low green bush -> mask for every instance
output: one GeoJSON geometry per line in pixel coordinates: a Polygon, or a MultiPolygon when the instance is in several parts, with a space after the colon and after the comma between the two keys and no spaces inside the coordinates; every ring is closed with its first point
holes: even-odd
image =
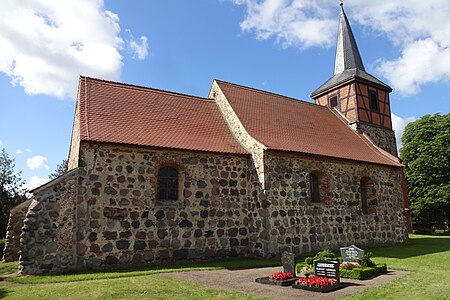
{"type": "Polygon", "coordinates": [[[387,273],[387,265],[385,264],[378,264],[372,267],[356,268],[349,270],[348,270],[341,268],[340,269],[340,277],[347,278],[357,279],[362,280],[366,279],[386,273],[387,273]]]}
{"type": "Polygon", "coordinates": [[[375,266],[375,263],[371,260],[372,254],[373,256],[372,252],[366,252],[361,258],[357,259],[357,263],[362,266],[365,267],[371,267],[375,266]]]}
{"type": "Polygon", "coordinates": [[[307,257],[305,260],[305,264],[306,262],[309,266],[313,266],[314,259],[315,260],[331,260],[340,261],[340,259],[335,253],[330,250],[327,249],[319,252],[313,257],[307,257]]]}
{"type": "Polygon", "coordinates": [[[304,262],[302,263],[297,263],[296,266],[296,273],[300,273],[303,267],[308,267],[310,266],[306,263],[304,262]]]}

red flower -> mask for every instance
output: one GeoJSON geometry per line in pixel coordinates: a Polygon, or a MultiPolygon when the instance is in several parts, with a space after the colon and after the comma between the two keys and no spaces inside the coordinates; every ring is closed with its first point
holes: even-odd
{"type": "Polygon", "coordinates": [[[278,281],[281,281],[290,279],[294,277],[292,273],[288,272],[277,272],[272,274],[269,276],[269,280],[270,279],[278,281]]]}
{"type": "Polygon", "coordinates": [[[337,280],[333,278],[329,278],[320,276],[310,276],[310,277],[298,279],[295,283],[296,284],[304,286],[313,287],[324,288],[324,287],[333,285],[337,283],[337,280]]]}

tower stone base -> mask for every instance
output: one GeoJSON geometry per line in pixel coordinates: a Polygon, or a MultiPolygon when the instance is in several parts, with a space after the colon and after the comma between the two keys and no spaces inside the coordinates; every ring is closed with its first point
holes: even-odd
{"type": "Polygon", "coordinates": [[[349,124],[353,129],[357,131],[361,131],[367,134],[377,146],[383,149],[393,155],[398,156],[396,143],[395,134],[393,130],[360,122],[356,122],[349,124]]]}

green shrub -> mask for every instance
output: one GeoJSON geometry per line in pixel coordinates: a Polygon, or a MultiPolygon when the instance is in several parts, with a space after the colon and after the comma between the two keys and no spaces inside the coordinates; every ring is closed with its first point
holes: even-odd
{"type": "Polygon", "coordinates": [[[317,253],[314,257],[307,257],[305,260],[305,264],[306,262],[309,266],[313,266],[314,259],[315,260],[335,260],[339,261],[339,259],[336,255],[335,253],[328,249],[322,251],[317,253]]]}
{"type": "Polygon", "coordinates": [[[373,256],[372,252],[366,252],[362,257],[357,260],[357,263],[362,266],[365,267],[371,267],[375,266],[375,263],[371,260],[372,254],[373,256]]]}
{"type": "Polygon", "coordinates": [[[366,279],[383,274],[387,272],[387,265],[385,264],[378,264],[372,267],[354,268],[350,270],[345,270],[347,269],[340,268],[340,276],[344,278],[349,278],[362,280],[366,279]]]}
{"type": "Polygon", "coordinates": [[[302,269],[302,268],[306,267],[310,267],[307,263],[303,262],[301,263],[297,263],[296,266],[296,273],[299,274],[301,273],[302,269]]]}

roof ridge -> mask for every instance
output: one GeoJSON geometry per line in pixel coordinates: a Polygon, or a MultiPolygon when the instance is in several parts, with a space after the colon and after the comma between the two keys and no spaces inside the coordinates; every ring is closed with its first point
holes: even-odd
{"type": "Polygon", "coordinates": [[[272,92],[259,89],[234,83],[229,82],[217,79],[214,79],[215,81],[243,88],[255,91],[261,93],[267,94],[279,97],[284,99],[287,100],[293,101],[297,103],[312,105],[312,106],[317,107],[324,108],[324,106],[318,105],[314,103],[306,101],[306,100],[297,99],[292,97],[279,94],[272,92]]]}
{"type": "Polygon", "coordinates": [[[164,94],[177,95],[192,98],[193,100],[197,100],[209,102],[215,102],[215,100],[211,98],[209,98],[182,93],[176,92],[160,89],[138,85],[119,82],[107,80],[81,75],[80,78],[84,78],[87,81],[94,81],[106,84],[108,85],[119,86],[123,88],[127,88],[135,90],[153,91],[154,92],[164,94]]]}

